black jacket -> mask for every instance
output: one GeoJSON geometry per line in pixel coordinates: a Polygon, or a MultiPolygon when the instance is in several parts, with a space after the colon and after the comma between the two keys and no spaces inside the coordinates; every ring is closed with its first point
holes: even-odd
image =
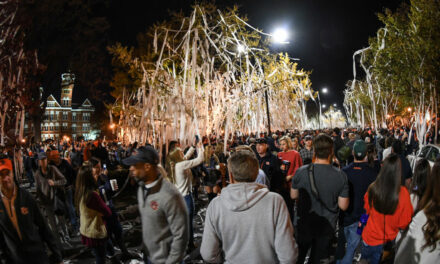
{"type": "Polygon", "coordinates": [[[56,244],[54,236],[36,203],[33,197],[27,191],[17,187],[17,196],[14,203],[18,224],[22,238],[21,241],[8,215],[5,206],[0,199],[0,262],[21,264],[28,263],[49,263],[49,259],[46,252],[45,247],[43,242],[45,242],[53,254],[53,259],[58,263],[62,261],[61,251],[56,244]]]}
{"type": "Polygon", "coordinates": [[[280,193],[284,186],[285,181],[283,180],[284,178],[280,169],[280,163],[279,159],[270,152],[268,151],[264,157],[261,157],[261,156],[257,154],[258,159],[260,167],[265,173],[266,175],[270,180],[271,186],[270,190],[276,192],[280,193]]]}

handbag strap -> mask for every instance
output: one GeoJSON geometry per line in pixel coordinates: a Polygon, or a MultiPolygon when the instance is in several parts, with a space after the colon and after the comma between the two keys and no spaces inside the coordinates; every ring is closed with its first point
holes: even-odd
{"type": "Polygon", "coordinates": [[[317,199],[320,204],[324,206],[327,210],[333,213],[338,213],[338,210],[335,211],[335,210],[330,209],[324,201],[320,198],[318,190],[315,183],[313,163],[310,163],[308,168],[308,172],[310,185],[313,196],[317,199]]]}

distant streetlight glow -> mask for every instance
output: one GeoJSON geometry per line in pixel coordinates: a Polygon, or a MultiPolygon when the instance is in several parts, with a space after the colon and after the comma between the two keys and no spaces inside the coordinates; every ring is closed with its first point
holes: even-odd
{"type": "Polygon", "coordinates": [[[237,51],[240,55],[240,53],[244,53],[245,52],[245,48],[242,44],[238,44],[237,47],[237,51]]]}
{"type": "Polygon", "coordinates": [[[407,109],[408,112],[411,112],[412,110],[411,106],[410,108],[409,106],[407,109]]]}
{"type": "Polygon", "coordinates": [[[337,104],[335,103],[332,105],[335,107],[337,107],[337,104]]]}
{"type": "Polygon", "coordinates": [[[322,89],[322,91],[325,95],[328,91],[328,90],[326,87],[322,89]]]}
{"type": "Polygon", "coordinates": [[[323,103],[322,108],[326,108],[326,104],[324,104],[323,103]]]}
{"type": "Polygon", "coordinates": [[[288,40],[288,32],[283,28],[277,28],[272,34],[273,41],[277,43],[286,44],[290,43],[286,40],[288,40]]]}

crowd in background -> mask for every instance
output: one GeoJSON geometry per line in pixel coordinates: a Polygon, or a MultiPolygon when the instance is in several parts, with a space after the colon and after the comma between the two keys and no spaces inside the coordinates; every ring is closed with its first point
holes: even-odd
{"type": "MultiPolygon", "coordinates": [[[[440,160],[435,161],[433,168],[426,159],[421,159],[411,166],[407,156],[419,152],[419,140],[408,128],[402,127],[389,130],[382,129],[376,133],[373,129],[334,129],[299,131],[277,131],[272,134],[262,133],[246,135],[235,133],[226,143],[223,135],[212,134],[201,138],[195,137],[194,142],[185,147],[176,139],[163,146],[98,140],[85,142],[52,141],[15,148],[3,148],[0,162],[2,203],[0,203],[0,254],[7,263],[26,263],[38,256],[44,256],[41,263],[49,262],[43,243],[50,249],[52,261],[60,263],[71,238],[80,236],[83,244],[92,250],[97,263],[105,263],[105,259],[115,255],[115,245],[122,253],[121,261],[136,258],[125,246],[123,232],[113,200],[120,187],[109,178],[108,172],[120,168],[130,169],[130,182],[138,187],[137,196],[143,229],[144,259],[146,263],[181,263],[186,254],[198,249],[206,262],[251,263],[303,263],[307,258],[309,263],[352,263],[356,258],[373,263],[394,258],[396,263],[438,263],[440,256],[440,160]],[[200,192],[205,192],[209,203],[201,246],[195,243],[193,221],[200,192]],[[162,218],[155,214],[159,210],[165,210],[162,218]],[[264,214],[268,217],[258,220],[259,214],[264,214]]],[[[426,134],[426,142],[434,143],[433,131],[426,134]]]]}

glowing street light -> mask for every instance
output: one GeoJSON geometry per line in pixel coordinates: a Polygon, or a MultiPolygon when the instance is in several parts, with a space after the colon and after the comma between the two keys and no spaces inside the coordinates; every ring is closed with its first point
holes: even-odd
{"type": "Polygon", "coordinates": [[[411,106],[410,108],[409,106],[407,109],[408,112],[411,112],[412,110],[411,106]]]}
{"type": "Polygon", "coordinates": [[[335,103],[334,102],[333,107],[337,107],[337,104],[335,103]]]}
{"type": "Polygon", "coordinates": [[[328,88],[324,87],[322,90],[322,93],[326,94],[328,92],[328,88]]]}
{"type": "Polygon", "coordinates": [[[240,44],[238,44],[237,47],[237,52],[240,54],[245,52],[245,50],[246,50],[244,45],[240,44]]]}
{"type": "Polygon", "coordinates": [[[109,129],[114,129],[115,128],[115,124],[113,123],[112,124],[111,123],[109,127],[111,128],[109,129]]]}
{"type": "Polygon", "coordinates": [[[288,32],[283,28],[277,28],[272,34],[273,42],[284,44],[288,44],[288,32]]]}
{"type": "Polygon", "coordinates": [[[325,109],[326,108],[326,104],[323,104],[322,107],[323,108],[325,109]]]}

